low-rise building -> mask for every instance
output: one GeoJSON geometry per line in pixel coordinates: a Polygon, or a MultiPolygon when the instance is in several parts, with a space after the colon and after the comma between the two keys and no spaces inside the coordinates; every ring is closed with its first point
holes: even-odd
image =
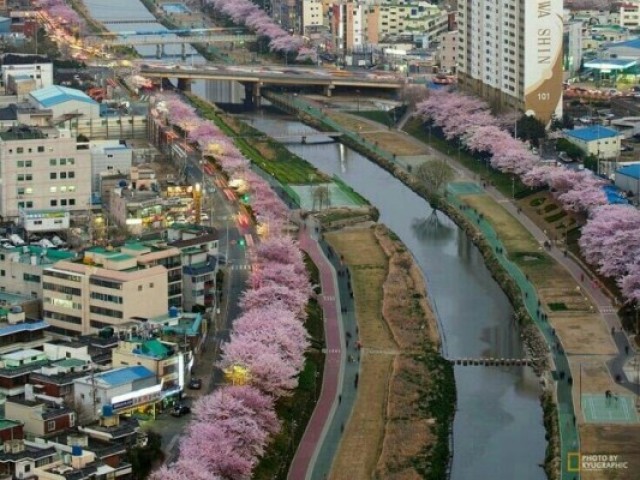
{"type": "Polygon", "coordinates": [[[586,155],[592,155],[598,158],[603,159],[615,158],[620,154],[622,134],[616,130],[598,125],[589,127],[578,128],[564,132],[566,139],[583,150],[586,155]]]}
{"type": "Polygon", "coordinates": [[[632,194],[632,200],[635,205],[640,205],[640,164],[634,164],[632,165],[628,165],[617,170],[615,174],[615,185],[622,191],[632,194]]]}
{"type": "Polygon", "coordinates": [[[29,379],[29,374],[33,371],[38,370],[49,362],[46,356],[42,351],[30,349],[25,349],[12,352],[0,356],[0,363],[2,366],[0,369],[0,393],[8,397],[23,394],[29,379]]]}
{"type": "Polygon", "coordinates": [[[36,88],[45,88],[53,85],[53,66],[52,61],[43,55],[25,55],[9,53],[5,54],[0,57],[0,68],[2,84],[5,88],[5,93],[15,93],[8,89],[9,77],[13,77],[26,76],[35,83],[36,88]]]}
{"type": "Polygon", "coordinates": [[[128,322],[135,317],[156,316],[166,311],[168,303],[168,287],[167,270],[164,266],[138,267],[136,257],[118,252],[111,252],[107,250],[91,249],[85,253],[83,263],[61,261],[44,270],[42,283],[43,291],[43,317],[51,326],[51,333],[70,336],[96,333],[107,327],[115,327],[128,322]],[[146,298],[154,301],[140,301],[146,298]]]}
{"type": "MultiPolygon", "coordinates": [[[[204,319],[202,313],[189,313],[181,312],[176,308],[172,307],[167,314],[145,319],[148,329],[153,332],[159,332],[163,340],[178,344],[185,351],[190,351],[195,354],[199,353],[205,343],[209,326],[209,322],[204,319]]],[[[185,360],[185,368],[188,372],[193,365],[193,355],[185,360]]]]}
{"type": "Polygon", "coordinates": [[[5,404],[5,417],[9,419],[20,421],[24,423],[24,429],[25,433],[40,437],[48,437],[55,436],[62,433],[76,425],[76,415],[70,408],[62,407],[58,405],[52,406],[52,404],[35,398],[35,397],[28,398],[21,396],[8,397],[5,404]]]}
{"type": "Polygon", "coordinates": [[[120,144],[117,140],[105,141],[91,141],[90,145],[92,169],[92,196],[100,196],[102,175],[107,174],[128,174],[132,168],[133,150],[125,145],[120,144]]]}
{"type": "Polygon", "coordinates": [[[54,461],[58,454],[55,448],[51,447],[38,448],[33,446],[26,446],[24,440],[19,439],[4,441],[4,450],[0,455],[0,477],[9,476],[12,478],[24,479],[35,478],[34,471],[36,467],[47,465],[54,461]]]}
{"type": "Polygon", "coordinates": [[[91,170],[89,150],[78,149],[78,143],[69,131],[54,129],[43,130],[24,126],[19,126],[0,132],[0,162],[4,165],[1,173],[2,183],[0,190],[0,215],[6,219],[17,219],[22,210],[72,211],[83,210],[87,208],[91,192],[91,170]]]}
{"type": "Polygon", "coordinates": [[[120,366],[141,365],[155,373],[157,381],[162,384],[162,398],[168,404],[172,403],[179,398],[185,386],[185,379],[189,373],[186,369],[187,362],[185,352],[180,350],[177,343],[164,342],[154,339],[131,338],[120,342],[117,348],[113,350],[112,364],[115,369],[120,366]]]}
{"type": "Polygon", "coordinates": [[[36,318],[40,317],[40,307],[25,305],[29,299],[42,299],[42,273],[44,269],[61,260],[71,260],[77,257],[77,253],[69,250],[48,249],[37,245],[33,245],[18,247],[12,247],[5,243],[0,249],[0,292],[18,295],[15,299],[11,298],[3,299],[0,293],[0,307],[22,306],[27,316],[36,318]],[[6,300],[6,304],[2,304],[2,300],[6,300]]]}
{"type": "Polygon", "coordinates": [[[93,374],[74,381],[74,389],[75,405],[82,420],[97,420],[101,415],[105,407],[111,416],[135,412],[149,414],[155,418],[157,404],[161,401],[162,384],[157,382],[154,372],[140,365],[136,365],[93,374]]]}
{"type": "MultiPolygon", "coordinates": [[[[22,316],[22,320],[14,322],[11,318],[15,315],[9,310],[6,321],[0,321],[0,355],[19,350],[27,351],[31,349],[41,348],[44,343],[50,339],[46,332],[49,326],[46,322],[40,321],[26,320],[22,316]]],[[[0,308],[0,315],[2,313],[0,308]]]]}

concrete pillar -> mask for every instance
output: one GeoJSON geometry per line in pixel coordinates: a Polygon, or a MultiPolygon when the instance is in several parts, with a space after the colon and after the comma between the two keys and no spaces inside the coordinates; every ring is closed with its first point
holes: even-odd
{"type": "Polygon", "coordinates": [[[161,46],[162,45],[158,44],[156,46],[156,58],[161,59],[162,57],[162,51],[161,46]]]}
{"type": "Polygon", "coordinates": [[[253,94],[254,96],[253,102],[255,108],[260,108],[261,104],[261,86],[258,82],[257,84],[256,82],[253,94]]]}
{"type": "Polygon", "coordinates": [[[165,56],[165,44],[161,44],[161,58],[165,56]]]}
{"type": "Polygon", "coordinates": [[[333,85],[327,85],[324,90],[324,93],[326,97],[331,97],[332,95],[332,91],[334,87],[333,85]]]}
{"type": "Polygon", "coordinates": [[[183,43],[181,45],[181,57],[183,61],[186,61],[186,45],[187,44],[183,43]]]}
{"type": "Polygon", "coordinates": [[[192,80],[185,78],[179,78],[178,81],[178,85],[177,85],[179,90],[185,92],[190,92],[191,90],[191,86],[192,80]]]}
{"type": "Polygon", "coordinates": [[[244,83],[245,92],[244,105],[246,109],[254,109],[260,106],[260,85],[257,83],[244,83]]]}

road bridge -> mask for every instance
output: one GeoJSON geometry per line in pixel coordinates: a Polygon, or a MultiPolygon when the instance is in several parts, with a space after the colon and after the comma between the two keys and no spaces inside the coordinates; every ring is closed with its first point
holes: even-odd
{"type": "Polygon", "coordinates": [[[199,35],[185,35],[183,36],[155,34],[151,35],[121,36],[113,38],[101,38],[98,42],[106,47],[127,46],[132,47],[150,45],[189,44],[198,43],[203,44],[226,43],[233,43],[252,42],[257,40],[257,36],[248,34],[221,34],[199,35]]]}
{"type": "Polygon", "coordinates": [[[245,86],[246,97],[255,105],[259,104],[261,95],[261,88],[272,86],[297,87],[323,87],[325,95],[331,96],[331,91],[338,87],[344,87],[361,90],[367,89],[384,90],[398,90],[404,87],[406,83],[405,77],[387,73],[361,71],[330,70],[321,68],[278,66],[241,66],[209,65],[203,66],[144,64],[140,66],[139,74],[144,77],[160,79],[177,78],[179,88],[187,91],[192,80],[218,80],[237,81],[245,86]]]}

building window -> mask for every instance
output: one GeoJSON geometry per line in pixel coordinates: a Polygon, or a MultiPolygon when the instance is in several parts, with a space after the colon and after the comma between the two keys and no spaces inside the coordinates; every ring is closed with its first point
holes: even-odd
{"type": "Polygon", "coordinates": [[[67,173],[65,172],[60,172],[60,179],[66,179],[67,177],[67,173]]]}
{"type": "Polygon", "coordinates": [[[31,168],[32,166],[32,162],[31,160],[27,160],[26,162],[25,160],[25,167],[27,168],[31,168]]]}
{"type": "Polygon", "coordinates": [[[65,166],[67,162],[65,158],[61,158],[59,162],[60,167],[61,166],[65,166]]]}
{"type": "Polygon", "coordinates": [[[29,282],[40,283],[41,278],[39,275],[35,275],[27,273],[24,273],[23,277],[24,281],[29,282]]]}
{"type": "Polygon", "coordinates": [[[138,291],[142,291],[143,289],[142,285],[139,285],[138,287],[138,291]]]}
{"type": "Polygon", "coordinates": [[[19,161],[17,161],[17,168],[24,168],[25,164],[25,162],[21,160],[19,161]]]}
{"type": "Polygon", "coordinates": [[[73,158],[67,158],[67,165],[74,165],[75,163],[75,159],[73,158]]]}
{"type": "Polygon", "coordinates": [[[76,202],[75,199],[69,199],[69,205],[71,206],[75,206],[76,202]]]}
{"type": "Polygon", "coordinates": [[[56,166],[57,164],[57,159],[50,159],[49,162],[50,166],[56,166]]]}
{"type": "Polygon", "coordinates": [[[4,270],[0,270],[0,276],[3,277],[6,275],[6,271],[4,270]]]}
{"type": "Polygon", "coordinates": [[[47,431],[50,432],[54,430],[55,430],[55,421],[48,421],[47,424],[47,431]]]}
{"type": "Polygon", "coordinates": [[[60,203],[62,207],[63,206],[67,206],[67,200],[65,199],[61,199],[60,203]]]}
{"type": "Polygon", "coordinates": [[[51,186],[50,189],[50,193],[56,193],[57,191],[57,187],[55,186],[51,186]]]}
{"type": "Polygon", "coordinates": [[[44,146],[38,146],[37,149],[38,152],[41,153],[45,151],[45,150],[44,146]]]}
{"type": "Polygon", "coordinates": [[[65,193],[67,191],[67,187],[65,186],[61,186],[60,188],[60,192],[63,193],[65,193]]]}
{"type": "Polygon", "coordinates": [[[17,147],[16,149],[16,153],[19,154],[25,153],[24,152],[24,148],[22,147],[17,147]]]}
{"type": "Polygon", "coordinates": [[[25,193],[25,188],[23,187],[18,187],[17,190],[17,194],[20,195],[24,195],[25,193]]]}
{"type": "Polygon", "coordinates": [[[56,207],[57,205],[57,200],[53,199],[55,200],[50,200],[50,206],[52,207],[56,207]]]}
{"type": "Polygon", "coordinates": [[[57,173],[55,172],[50,172],[50,179],[52,180],[56,180],[57,178],[57,173]]]}
{"type": "Polygon", "coordinates": [[[69,172],[68,173],[68,178],[70,179],[75,178],[75,172],[71,171],[69,172]]]}

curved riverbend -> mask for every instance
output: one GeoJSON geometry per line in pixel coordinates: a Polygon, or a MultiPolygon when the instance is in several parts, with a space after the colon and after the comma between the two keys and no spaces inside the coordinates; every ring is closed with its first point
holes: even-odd
{"type": "MultiPolygon", "coordinates": [[[[432,213],[428,203],[387,172],[356,152],[340,144],[318,145],[294,145],[289,146],[290,150],[307,160],[325,173],[336,174],[378,208],[381,214],[380,221],[389,226],[412,252],[426,278],[430,297],[439,317],[445,356],[450,358],[469,357],[518,358],[523,355],[518,329],[512,320],[513,311],[506,297],[485,266],[481,254],[462,230],[440,212],[436,223],[428,221],[432,213]]],[[[529,368],[455,367],[458,407],[454,423],[454,455],[451,479],[458,480],[482,478],[536,480],[546,478],[541,466],[544,460],[545,442],[537,379],[529,368]]],[[[314,130],[288,117],[258,113],[248,117],[254,126],[268,134],[296,133],[314,130]]]]}

